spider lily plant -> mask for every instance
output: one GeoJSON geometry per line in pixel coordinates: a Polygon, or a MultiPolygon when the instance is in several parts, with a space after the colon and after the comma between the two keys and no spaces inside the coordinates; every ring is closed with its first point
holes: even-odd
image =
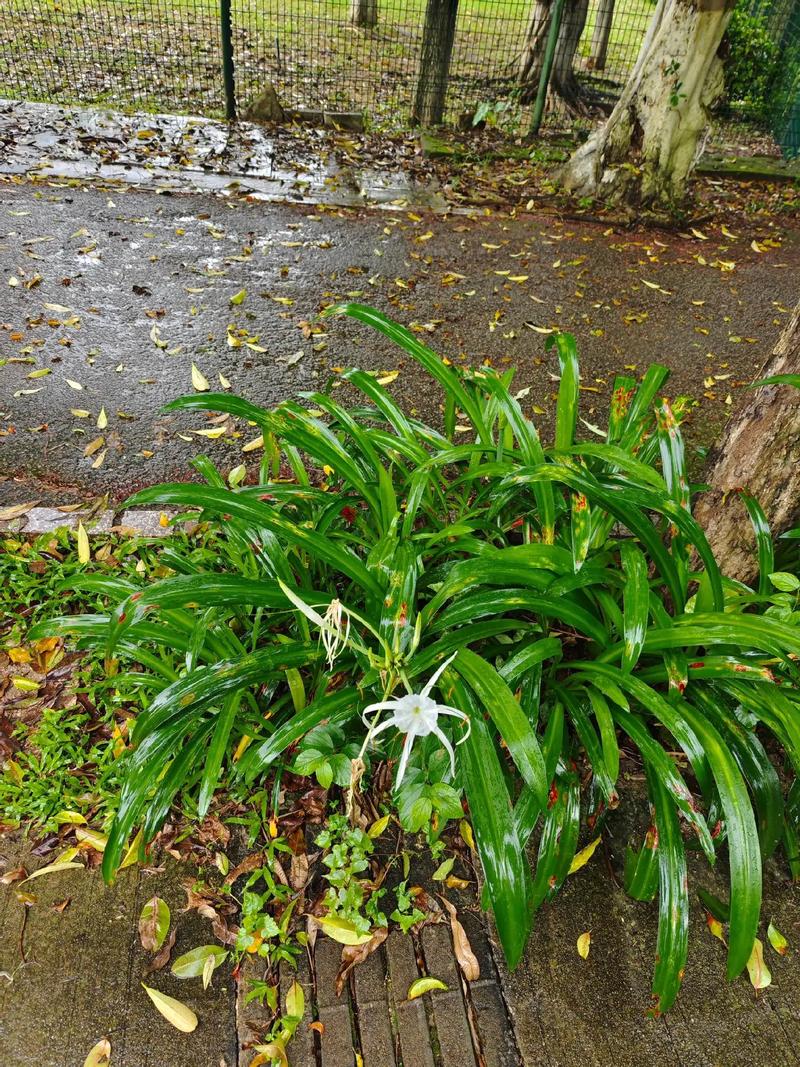
{"type": "Polygon", "coordinates": [[[332,387],[265,410],[227,394],[192,395],[169,404],[170,411],[222,411],[258,427],[265,443],[258,484],[232,489],[207,457],[194,463],[205,484],[168,484],[139,492],[128,504],[192,509],[216,528],[225,551],[211,557],[165,557],[175,574],[142,587],[88,574],[84,584],[107,599],[105,613],[56,619],[33,634],[73,634],[126,671],[152,695],[132,729],[125,779],[104,857],[104,874],[110,879],[137,827],[147,841],[157,832],[179,790],[194,790],[202,817],[223,775],[252,783],[289,761],[311,732],[328,724],[352,748],[367,741],[425,778],[424,744],[455,751],[453,773],[444,759],[445,784],[465,798],[501,944],[510,965],[519,962],[539,906],[560,890],[579,847],[586,818],[596,828],[617,803],[621,745],[637,756],[646,777],[653,821],[649,853],[657,870],[659,925],[653,991],[657,1012],[673,1004],[686,963],[688,938],[687,841],[714,862],[725,854],[730,878],[728,977],[735,978],[749,961],[759,923],[763,861],[783,845],[798,873],[797,798],[794,784],[786,801],[781,782],[800,767],[800,697],[796,688],[800,633],[792,619],[768,613],[769,574],[774,570],[770,534],[756,501],[745,499],[757,533],[761,574],[756,590],[726,579],[693,515],[679,424],[690,404],[659,398],[669,371],[655,364],[640,379],[617,377],[601,441],[578,440],[579,367],[572,336],[549,337],[560,364],[554,442],[546,446],[511,388],[511,373],[458,371],[406,330],[371,308],[350,303],[331,310],[366,324],[398,344],[443,392],[443,423],[431,427],[406,414],[373,375],[355,369],[343,376],[360,401],[345,408],[332,387]],[[415,729],[408,695],[425,691],[425,721],[415,729]]]}

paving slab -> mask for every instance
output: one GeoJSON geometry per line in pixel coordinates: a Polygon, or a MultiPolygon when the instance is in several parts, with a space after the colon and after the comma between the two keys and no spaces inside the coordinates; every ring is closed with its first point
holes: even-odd
{"type": "Polygon", "coordinates": [[[56,508],[36,507],[27,512],[22,530],[28,535],[51,532],[61,528],[77,529],[79,524],[83,524],[88,533],[106,533],[110,532],[114,519],[113,512],[106,510],[93,515],[76,511],[67,513],[60,511],[56,508]]]}
{"type": "MultiPolygon", "coordinates": [[[[105,886],[98,871],[74,869],[47,875],[22,887],[35,899],[27,908],[16,899],[18,884],[2,890],[4,911],[0,923],[0,1062],[5,1067],[75,1067],[83,1062],[91,1048],[104,1037],[111,1041],[113,1067],[234,1067],[238,1062],[233,1014],[234,988],[228,964],[218,968],[207,992],[198,979],[179,981],[167,969],[145,976],[149,956],[140,947],[137,929],[141,906],[155,894],[167,901],[178,932],[172,958],[211,939],[210,923],[193,912],[181,913],[187,899],[180,880],[192,874],[187,866],[172,863],[154,872],[132,868],[121,872],[113,888],[105,886]],[[141,985],[141,981],[189,1004],[201,1021],[193,1034],[180,1034],[155,1010],[141,985]],[[53,907],[69,901],[62,911],[53,907]]],[[[31,856],[24,842],[5,837],[0,838],[0,856],[6,869],[23,862],[30,871],[48,861],[31,856]]]]}

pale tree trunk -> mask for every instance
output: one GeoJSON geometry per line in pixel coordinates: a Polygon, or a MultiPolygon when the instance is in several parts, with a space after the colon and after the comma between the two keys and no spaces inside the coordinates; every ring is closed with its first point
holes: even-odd
{"type": "Polygon", "coordinates": [[[602,71],[605,69],[608,47],[613,20],[616,0],[600,0],[591,42],[589,58],[586,65],[587,69],[602,71]]]}
{"type": "MultiPolygon", "coordinates": [[[[553,107],[560,104],[572,113],[584,111],[581,88],[574,72],[574,60],[578,44],[585,25],[588,9],[588,0],[566,0],[556,46],[548,93],[548,104],[553,107]]],[[[552,0],[536,0],[532,9],[526,33],[525,42],[518,70],[518,81],[522,88],[521,99],[523,103],[529,103],[536,97],[552,13],[552,0]]]]}
{"type": "Polygon", "coordinates": [[[567,191],[611,201],[622,200],[635,205],[653,203],[671,207],[683,197],[688,177],[695,166],[700,135],[709,122],[709,109],[723,90],[722,65],[717,53],[732,12],[732,0],[660,0],[632,74],[612,114],[571,157],[560,176],[567,191]]]}
{"type": "Polygon", "coordinates": [[[428,0],[424,25],[419,73],[412,116],[413,123],[429,126],[439,125],[443,120],[459,0],[428,0]]]}
{"type": "MultiPolygon", "coordinates": [[[[733,490],[744,487],[764,508],[772,533],[776,536],[800,522],[800,390],[790,384],[764,386],[753,391],[743,406],[731,419],[711,455],[706,479],[712,489],[700,496],[693,513],[705,530],[723,571],[727,576],[750,583],[757,570],[755,539],[743,505],[733,490]]],[[[800,373],[800,307],[799,303],[758,378],[800,373]]]]}
{"type": "Polygon", "coordinates": [[[350,21],[353,25],[364,28],[371,28],[376,26],[378,22],[378,0],[351,0],[350,9],[350,21]]]}

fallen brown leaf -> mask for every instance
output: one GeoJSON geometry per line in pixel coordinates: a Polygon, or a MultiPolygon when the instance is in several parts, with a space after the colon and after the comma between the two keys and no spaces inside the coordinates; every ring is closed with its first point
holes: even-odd
{"type": "Polygon", "coordinates": [[[458,919],[456,908],[445,897],[439,895],[447,911],[449,916],[456,957],[465,979],[470,982],[478,980],[480,976],[480,967],[478,961],[473,952],[470,943],[463,926],[458,919]]]}
{"type": "Polygon", "coordinates": [[[379,927],[369,941],[362,945],[353,946],[345,945],[342,950],[342,964],[336,977],[336,996],[341,995],[347,976],[354,967],[363,962],[375,951],[379,948],[388,937],[388,927],[379,927]]]}

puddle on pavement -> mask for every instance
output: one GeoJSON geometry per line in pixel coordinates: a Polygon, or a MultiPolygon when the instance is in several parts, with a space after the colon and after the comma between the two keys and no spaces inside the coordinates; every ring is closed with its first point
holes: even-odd
{"type": "Polygon", "coordinates": [[[176,191],[200,191],[251,196],[255,199],[357,207],[367,205],[402,208],[415,207],[440,212],[448,211],[448,204],[435,183],[423,184],[411,181],[401,172],[366,168],[358,170],[338,164],[322,132],[304,128],[302,138],[273,137],[265,128],[253,123],[228,124],[198,117],[120,113],[0,100],[0,142],[5,148],[0,174],[35,173],[38,177],[109,180],[176,191]]]}

